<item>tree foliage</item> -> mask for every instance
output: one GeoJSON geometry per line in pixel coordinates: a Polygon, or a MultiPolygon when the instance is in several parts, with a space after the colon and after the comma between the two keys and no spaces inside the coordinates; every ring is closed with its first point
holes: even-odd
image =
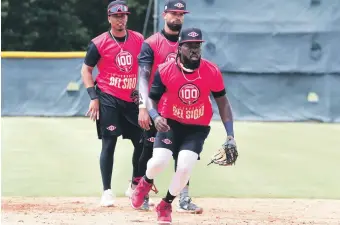
{"type": "MultiPolygon", "coordinates": [[[[77,51],[86,49],[89,42],[92,38],[109,29],[106,13],[107,6],[111,0],[89,0],[85,1],[75,0],[29,0],[25,1],[19,0],[1,0],[1,6],[2,10],[1,14],[2,36],[2,50],[19,51],[77,51]]],[[[132,13],[129,17],[128,28],[142,32],[148,0],[127,0],[132,13]]],[[[148,29],[152,29],[151,24],[148,29]]]]}

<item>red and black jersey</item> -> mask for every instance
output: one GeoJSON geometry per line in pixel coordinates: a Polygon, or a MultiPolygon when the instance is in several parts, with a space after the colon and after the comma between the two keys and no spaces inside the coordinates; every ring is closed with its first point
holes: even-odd
{"type": "Polygon", "coordinates": [[[85,59],[85,64],[92,67],[97,66],[99,72],[96,78],[96,82],[98,87],[101,91],[128,102],[132,102],[131,93],[136,88],[138,72],[138,55],[140,52],[142,44],[144,40],[143,36],[139,33],[131,30],[127,31],[126,41],[121,38],[116,41],[111,35],[110,32],[106,32],[91,40],[91,44],[85,59]]]}
{"type": "Polygon", "coordinates": [[[202,58],[200,67],[192,73],[185,73],[178,65],[175,60],[159,66],[154,79],[149,95],[150,98],[157,101],[159,100],[158,110],[161,116],[165,118],[172,119],[184,124],[192,124],[205,126],[209,125],[212,118],[213,112],[210,96],[211,92],[215,98],[223,96],[226,94],[222,74],[216,65],[202,58]]]}
{"type": "Polygon", "coordinates": [[[144,41],[141,52],[139,56],[139,65],[142,66],[146,64],[151,66],[151,72],[149,82],[149,88],[150,88],[154,78],[154,75],[157,69],[158,65],[166,62],[171,60],[175,60],[177,54],[178,44],[178,35],[169,35],[163,30],[154,34],[144,41]]]}

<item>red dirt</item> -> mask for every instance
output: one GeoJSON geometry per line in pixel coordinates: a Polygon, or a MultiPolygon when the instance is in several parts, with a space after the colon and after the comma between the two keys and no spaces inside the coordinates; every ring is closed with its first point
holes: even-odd
{"type": "MultiPolygon", "coordinates": [[[[286,199],[221,199],[195,198],[195,202],[204,207],[204,211],[202,215],[196,215],[173,213],[173,224],[194,225],[194,224],[203,225],[260,225],[269,224],[273,225],[300,224],[306,224],[340,225],[340,200],[308,200],[286,199]]],[[[114,225],[131,224],[131,225],[138,224],[147,225],[156,224],[156,215],[154,211],[144,212],[133,210],[130,206],[127,198],[119,198],[116,202],[117,207],[104,208],[98,206],[99,198],[34,198],[12,197],[6,197],[2,199],[2,225],[27,224],[45,225],[49,224],[68,225],[81,225],[110,224],[114,225]]]]}

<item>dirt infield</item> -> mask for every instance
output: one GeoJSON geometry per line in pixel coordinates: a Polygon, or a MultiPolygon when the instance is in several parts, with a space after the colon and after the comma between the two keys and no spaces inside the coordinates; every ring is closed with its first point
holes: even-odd
{"type": "MultiPolygon", "coordinates": [[[[290,224],[322,224],[326,225],[336,224],[340,224],[340,201],[334,200],[305,200],[283,199],[194,199],[197,203],[205,207],[203,215],[193,215],[173,213],[173,224],[194,225],[194,224],[205,225],[235,225],[290,224]]],[[[106,208],[98,207],[98,198],[38,198],[6,197],[2,199],[2,225],[27,224],[31,224],[44,225],[48,224],[69,225],[73,224],[76,225],[113,224],[117,225],[128,224],[138,224],[147,225],[156,224],[156,215],[154,211],[144,212],[133,210],[130,206],[127,198],[117,198],[116,207],[106,208]]]]}

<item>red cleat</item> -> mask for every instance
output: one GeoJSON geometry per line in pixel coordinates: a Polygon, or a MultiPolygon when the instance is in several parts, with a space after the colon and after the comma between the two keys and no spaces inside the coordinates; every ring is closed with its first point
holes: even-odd
{"type": "MultiPolygon", "coordinates": [[[[131,206],[135,209],[139,209],[143,204],[146,196],[147,196],[154,185],[147,182],[146,182],[144,178],[141,178],[139,182],[132,194],[130,200],[131,198],[131,206]]],[[[159,192],[157,190],[153,190],[157,193],[159,192]]]]}
{"type": "Polygon", "coordinates": [[[171,204],[166,202],[163,200],[157,205],[156,209],[157,215],[158,216],[157,220],[158,224],[171,224],[172,222],[171,214],[172,212],[172,206],[171,204]]]}

